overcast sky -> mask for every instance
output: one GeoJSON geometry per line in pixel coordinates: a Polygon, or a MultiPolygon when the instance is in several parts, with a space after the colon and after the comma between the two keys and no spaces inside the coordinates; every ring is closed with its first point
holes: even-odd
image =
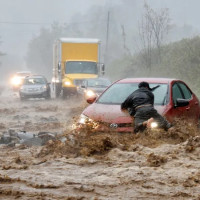
{"type": "Polygon", "coordinates": [[[1,48],[4,52],[14,53],[18,52],[20,55],[24,55],[27,43],[33,36],[37,34],[41,27],[49,27],[54,22],[59,22],[60,24],[69,22],[70,18],[77,13],[84,13],[93,5],[104,5],[106,0],[0,0],[0,35],[2,43],[1,48]]]}
{"type": "MultiPolygon", "coordinates": [[[[14,54],[19,60],[23,58],[26,54],[28,42],[35,36],[39,33],[40,28],[45,27],[50,27],[53,22],[57,22],[61,24],[70,23],[71,18],[78,13],[85,14],[93,5],[106,6],[114,7],[116,5],[122,4],[121,7],[127,7],[127,12],[131,12],[132,8],[128,6],[127,2],[131,0],[0,0],[0,40],[2,43],[0,46],[0,50],[10,55],[14,54]]],[[[200,22],[199,24],[200,14],[199,10],[200,6],[200,0],[145,0],[151,7],[156,8],[169,8],[169,13],[173,23],[181,26],[185,24],[191,25],[195,28],[200,32],[200,22]]],[[[137,2],[138,9],[138,13],[142,12],[143,0],[132,0],[133,2],[137,2]]],[[[133,19],[126,19],[129,20],[135,20],[133,19]]]]}

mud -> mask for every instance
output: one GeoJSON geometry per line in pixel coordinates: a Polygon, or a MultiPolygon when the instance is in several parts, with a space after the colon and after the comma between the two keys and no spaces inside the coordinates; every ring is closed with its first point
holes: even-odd
{"type": "Polygon", "coordinates": [[[33,100],[22,102],[16,97],[6,95],[2,95],[0,99],[1,116],[0,119],[0,136],[9,129],[33,132],[54,132],[58,134],[55,140],[49,140],[45,146],[29,146],[22,144],[18,144],[14,146],[0,145],[0,199],[18,199],[22,200],[35,199],[62,199],[66,200],[89,199],[97,200],[104,199],[200,199],[199,185],[200,181],[200,131],[193,125],[188,123],[183,120],[175,121],[174,131],[168,132],[159,129],[155,131],[149,130],[135,135],[131,134],[103,133],[94,132],[90,129],[77,132],[72,129],[72,125],[86,104],[80,100],[75,98],[71,100],[33,100]]]}

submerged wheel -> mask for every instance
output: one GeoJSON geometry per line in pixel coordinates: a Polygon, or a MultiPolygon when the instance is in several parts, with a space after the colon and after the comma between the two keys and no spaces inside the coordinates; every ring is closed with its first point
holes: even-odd
{"type": "Polygon", "coordinates": [[[20,96],[20,100],[22,101],[25,101],[26,99],[26,97],[24,97],[20,96]]]}

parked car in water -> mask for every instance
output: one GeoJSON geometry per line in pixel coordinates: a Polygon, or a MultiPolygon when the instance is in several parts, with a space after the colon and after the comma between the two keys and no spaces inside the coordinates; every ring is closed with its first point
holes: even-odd
{"type": "Polygon", "coordinates": [[[23,82],[24,78],[31,75],[31,72],[29,71],[19,71],[21,72],[17,72],[12,76],[11,80],[11,84],[13,91],[18,91],[21,86],[23,82]]]}
{"type": "Polygon", "coordinates": [[[155,107],[159,113],[167,118],[171,123],[175,118],[184,117],[193,123],[198,123],[200,116],[200,106],[199,101],[197,97],[187,85],[186,83],[181,80],[165,78],[127,78],[115,82],[111,86],[106,89],[99,98],[95,96],[88,98],[87,102],[91,104],[81,114],[79,123],[84,124],[87,120],[93,123],[98,122],[98,130],[106,131],[111,130],[119,132],[133,132],[133,126],[132,128],[133,119],[129,115],[129,114],[121,111],[121,104],[131,93],[137,89],[140,82],[145,81],[149,83],[151,88],[152,87],[159,85],[157,89],[153,91],[155,97],[154,104],[155,102],[155,107]]]}
{"type": "Polygon", "coordinates": [[[49,99],[51,97],[50,92],[50,82],[49,84],[47,80],[44,76],[38,75],[33,75],[31,76],[25,77],[25,78],[20,88],[19,93],[20,99],[23,100],[30,98],[42,98],[49,99]]]}
{"type": "Polygon", "coordinates": [[[87,99],[88,97],[99,96],[110,84],[111,86],[111,81],[107,78],[89,78],[91,79],[86,79],[82,81],[82,83],[77,89],[78,93],[82,95],[83,97],[87,99]]]}

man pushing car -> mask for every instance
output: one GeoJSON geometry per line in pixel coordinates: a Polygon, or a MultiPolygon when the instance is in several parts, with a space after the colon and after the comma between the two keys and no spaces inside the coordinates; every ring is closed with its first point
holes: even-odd
{"type": "Polygon", "coordinates": [[[159,85],[153,88],[150,88],[149,83],[145,82],[140,82],[138,86],[138,89],[128,96],[125,101],[121,104],[121,110],[124,111],[128,111],[130,115],[130,116],[134,118],[134,133],[136,133],[140,131],[144,131],[147,126],[153,121],[157,122],[160,128],[167,130],[173,126],[165,119],[165,118],[160,115],[154,107],[154,94],[151,92],[160,86],[159,85]]]}

